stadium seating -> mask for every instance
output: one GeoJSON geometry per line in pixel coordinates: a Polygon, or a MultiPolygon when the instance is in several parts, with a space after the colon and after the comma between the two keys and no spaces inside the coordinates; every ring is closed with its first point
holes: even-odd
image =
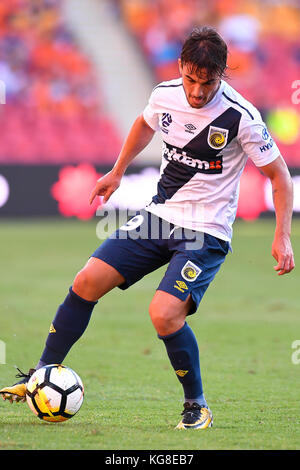
{"type": "Polygon", "coordinates": [[[0,107],[0,163],[34,163],[38,164],[88,161],[96,163],[104,163],[114,160],[121,144],[117,128],[111,116],[108,116],[102,103],[102,96],[95,78],[92,65],[81,51],[71,32],[65,26],[61,12],[62,0],[1,0],[0,5],[0,78],[6,85],[6,105],[0,107]]]}
{"type": "MultiPolygon", "coordinates": [[[[63,0],[1,0],[0,5],[0,79],[6,84],[6,106],[0,105],[0,163],[16,163],[22,161],[39,164],[73,162],[107,163],[114,160],[121,146],[121,140],[113,117],[107,115],[103,104],[104,100],[95,78],[92,64],[82,52],[74,37],[64,23],[61,9],[63,0]]],[[[256,0],[216,0],[209,2],[202,0],[114,0],[113,4],[118,10],[119,16],[139,44],[153,72],[153,83],[179,76],[177,61],[184,38],[194,25],[210,24],[217,27],[229,44],[229,82],[259,108],[288,163],[292,166],[300,166],[300,104],[292,102],[292,83],[300,77],[300,8],[296,2],[263,2],[256,0]],[[282,132],[290,121],[286,116],[290,116],[293,124],[289,130],[282,132]]]]}

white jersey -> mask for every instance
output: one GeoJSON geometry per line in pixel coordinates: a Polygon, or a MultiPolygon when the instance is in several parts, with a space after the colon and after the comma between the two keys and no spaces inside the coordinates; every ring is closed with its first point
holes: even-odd
{"type": "Polygon", "coordinates": [[[160,131],[163,141],[162,161],[156,195],[145,209],[177,226],[208,233],[229,242],[232,236],[232,227],[236,214],[239,192],[239,180],[249,156],[258,167],[268,164],[277,158],[280,153],[276,144],[271,137],[257,109],[223,80],[213,99],[202,108],[197,109],[190,106],[186,97],[181,78],[164,82],[154,88],[143,114],[144,120],[154,131],[160,131]]]}

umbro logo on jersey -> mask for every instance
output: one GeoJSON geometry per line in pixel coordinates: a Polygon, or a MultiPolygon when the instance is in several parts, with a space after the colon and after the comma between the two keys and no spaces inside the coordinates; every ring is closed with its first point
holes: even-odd
{"type": "Polygon", "coordinates": [[[185,128],[185,132],[189,133],[194,134],[194,132],[196,129],[196,127],[192,124],[185,124],[186,130],[185,128]]]}
{"type": "Polygon", "coordinates": [[[163,113],[161,119],[161,129],[164,133],[168,134],[169,131],[168,128],[172,122],[172,118],[170,114],[168,113],[163,113]]]}

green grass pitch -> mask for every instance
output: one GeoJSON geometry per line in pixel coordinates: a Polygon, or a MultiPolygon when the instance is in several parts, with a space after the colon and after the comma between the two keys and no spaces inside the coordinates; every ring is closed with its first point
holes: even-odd
{"type": "MultiPolygon", "coordinates": [[[[165,268],[150,275],[127,291],[114,290],[98,303],[87,331],[71,351],[65,362],[81,376],[85,386],[85,401],[79,413],[69,421],[56,424],[43,422],[34,416],[26,404],[11,404],[0,401],[0,449],[90,449],[123,450],[158,449],[162,450],[227,449],[300,449],[300,424],[299,413],[300,366],[292,363],[292,342],[300,338],[299,272],[297,268],[290,274],[279,278],[273,270],[274,261],[270,254],[275,221],[263,220],[254,223],[236,222],[233,243],[234,252],[230,254],[206,294],[197,313],[188,320],[198,338],[204,387],[207,400],[214,414],[214,427],[206,431],[194,432],[174,430],[182,409],[182,389],[169,364],[163,344],[157,337],[148,315],[148,306],[165,268]]],[[[58,305],[64,298],[75,275],[99,243],[96,236],[96,222],[42,220],[29,222],[2,221],[0,227],[1,238],[0,339],[6,344],[6,364],[0,364],[0,387],[14,383],[15,365],[26,371],[38,361],[50,325],[58,305]]],[[[293,241],[296,263],[300,255],[300,219],[294,221],[293,241]]]]}

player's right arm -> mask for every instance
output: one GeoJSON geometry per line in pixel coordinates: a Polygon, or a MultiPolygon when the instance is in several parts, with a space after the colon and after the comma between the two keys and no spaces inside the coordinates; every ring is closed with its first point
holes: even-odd
{"type": "Polygon", "coordinates": [[[116,162],[112,170],[98,180],[91,193],[89,201],[91,205],[96,196],[103,196],[103,203],[106,203],[110,197],[119,186],[122,178],[127,168],[131,162],[151,141],[155,132],[145,121],[142,114],[134,122],[126,139],[116,162]]]}

